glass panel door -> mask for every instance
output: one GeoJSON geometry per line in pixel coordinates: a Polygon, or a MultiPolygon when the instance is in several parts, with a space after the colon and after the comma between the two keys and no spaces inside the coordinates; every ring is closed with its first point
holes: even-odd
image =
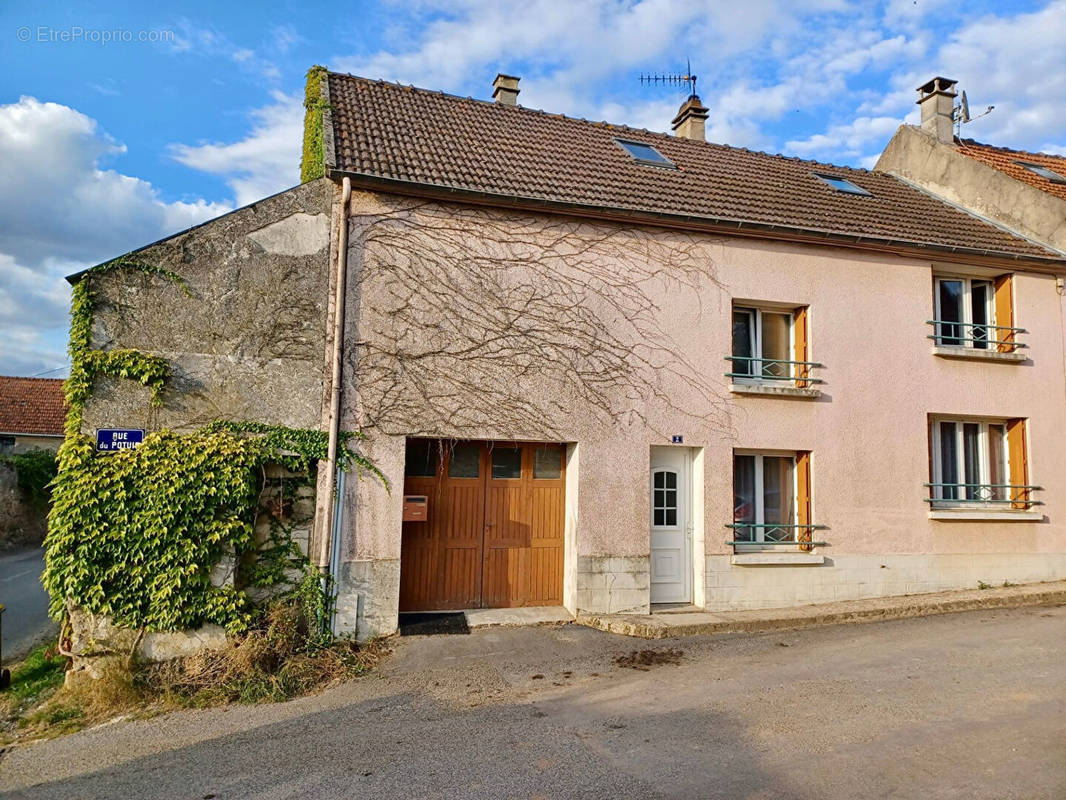
{"type": "MultiPolygon", "coordinates": [[[[734,523],[756,523],[756,457],[752,455],[734,455],[734,523]]],[[[747,526],[734,528],[734,540],[739,541],[755,541],[754,528],[747,526]]]]}
{"type": "Polygon", "coordinates": [[[951,323],[963,323],[963,284],[962,280],[940,279],[937,283],[938,288],[937,295],[938,306],[937,311],[937,317],[939,321],[937,334],[939,338],[937,343],[942,345],[957,346],[964,344],[963,337],[963,325],[951,323]]]}
{"type": "Polygon", "coordinates": [[[980,425],[976,423],[963,423],[963,442],[965,487],[965,497],[970,500],[982,499],[981,490],[977,484],[981,484],[980,451],[980,425]]]}
{"type": "Polygon", "coordinates": [[[733,355],[741,360],[734,361],[732,372],[744,375],[755,375],[753,359],[755,355],[755,312],[750,309],[736,308],[733,312],[733,355]]]}
{"type": "Polygon", "coordinates": [[[971,282],[971,295],[970,299],[972,328],[970,335],[973,339],[972,346],[977,349],[988,349],[990,340],[995,340],[1001,338],[994,335],[994,330],[990,328],[992,318],[993,288],[990,282],[976,280],[971,282]]]}
{"type": "Polygon", "coordinates": [[[989,483],[995,486],[991,491],[991,498],[997,500],[1004,500],[1009,499],[1009,490],[1003,486],[1009,483],[1006,449],[1006,435],[1005,426],[1001,424],[989,424],[988,429],[989,451],[989,483]]]}
{"type": "Polygon", "coordinates": [[[794,480],[793,475],[794,459],[790,457],[763,456],[763,522],[768,525],[774,523],[784,525],[780,528],[766,527],[761,529],[765,541],[791,541],[794,537],[795,529],[790,526],[794,523],[794,480]]]}
{"type": "Polygon", "coordinates": [[[762,376],[777,378],[787,378],[791,376],[791,365],[787,363],[791,358],[791,316],[788,314],[761,312],[761,336],[762,376]]]}
{"type": "Polygon", "coordinates": [[[952,422],[940,422],[939,428],[940,468],[939,483],[946,484],[939,487],[939,492],[938,496],[942,499],[953,500],[958,499],[957,489],[956,485],[959,481],[958,464],[958,450],[956,438],[956,424],[952,422]]]}

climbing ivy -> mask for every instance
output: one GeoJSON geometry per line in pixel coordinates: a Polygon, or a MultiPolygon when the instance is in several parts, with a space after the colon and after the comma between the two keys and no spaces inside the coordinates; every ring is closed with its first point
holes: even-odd
{"type": "Polygon", "coordinates": [[[305,111],[303,149],[301,161],[301,181],[306,182],[323,177],[325,173],[325,162],[323,128],[323,112],[329,107],[322,95],[322,82],[326,79],[327,69],[319,64],[309,69],[306,76],[305,97],[304,103],[305,111]]]}
{"type": "MultiPolygon", "coordinates": [[[[108,615],[116,625],[156,631],[194,628],[211,621],[235,632],[245,630],[257,613],[246,589],[287,585],[306,596],[308,586],[322,587],[320,578],[292,540],[293,522],[283,523],[285,513],[274,513],[268,541],[257,547],[256,520],[264,511],[262,500],[286,502],[266,478],[269,465],[279,465],[291,474],[290,483],[307,486],[313,483],[318,461],[326,459],[329,438],[325,432],[251,422],[218,420],[188,435],[162,430],[148,434],[137,449],[97,454],[90,438],[81,432],[83,407],[99,374],[136,380],[151,389],[151,403],[159,406],[170,369],[163,358],[130,350],[95,351],[91,346],[94,300],[91,279],[101,272],[122,268],[160,276],[186,287],[178,275],[125,257],[92,270],[75,285],[70,340],[71,376],[64,386],[69,407],[65,440],[59,451],[59,471],[53,483],[43,582],[51,597],[50,613],[60,618],[70,603],[92,613],[108,615]],[[231,565],[230,577],[212,580],[212,572],[231,565]]],[[[342,433],[336,457],[341,468],[357,467],[384,481],[381,471],[349,445],[360,434],[342,433]]]]}

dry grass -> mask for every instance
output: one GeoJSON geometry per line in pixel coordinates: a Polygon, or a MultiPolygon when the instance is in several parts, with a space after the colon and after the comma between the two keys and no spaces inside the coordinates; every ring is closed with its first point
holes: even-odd
{"type": "Polygon", "coordinates": [[[18,740],[55,737],[124,715],[149,716],[176,708],[216,706],[233,702],[256,703],[281,701],[318,691],[368,672],[389,650],[378,642],[361,646],[345,641],[317,645],[297,607],[276,605],[265,616],[262,624],[226,650],[205,652],[168,662],[127,666],[120,659],[102,669],[99,679],[84,678],[57,688],[63,679],[65,659],[54,659],[42,649],[35,668],[24,670],[28,679],[19,684],[29,688],[32,677],[42,669],[41,688],[17,697],[12,690],[0,694],[0,744],[18,740]]]}
{"type": "Polygon", "coordinates": [[[308,635],[305,622],[297,609],[290,606],[277,606],[268,613],[262,626],[250,632],[234,647],[219,651],[206,651],[182,659],[141,667],[136,682],[171,705],[199,707],[233,702],[252,703],[281,701],[323,689],[367,672],[386,651],[379,645],[360,646],[342,640],[328,645],[317,645],[308,635]]]}

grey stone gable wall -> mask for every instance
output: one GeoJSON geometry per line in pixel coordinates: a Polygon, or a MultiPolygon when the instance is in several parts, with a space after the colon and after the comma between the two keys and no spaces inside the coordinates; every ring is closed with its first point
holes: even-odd
{"type": "Polygon", "coordinates": [[[306,428],[321,427],[327,328],[333,184],[325,178],[290,189],[136,252],[136,259],[174,271],[187,282],[191,297],[166,279],[123,270],[92,278],[99,303],[93,330],[94,348],[132,348],[165,357],[173,370],[162,409],[149,409],[147,389],[132,381],[98,379],[86,408],[85,432],[91,434],[101,426],[190,431],[215,419],[248,420],[306,428]]]}

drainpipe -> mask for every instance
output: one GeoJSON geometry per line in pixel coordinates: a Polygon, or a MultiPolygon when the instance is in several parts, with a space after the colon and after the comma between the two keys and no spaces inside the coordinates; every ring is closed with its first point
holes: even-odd
{"type": "Polygon", "coordinates": [[[328,446],[326,463],[327,485],[327,497],[322,507],[327,516],[320,528],[322,534],[318,543],[316,561],[318,565],[326,568],[331,577],[335,569],[334,554],[337,549],[333,545],[333,539],[339,539],[339,532],[335,532],[337,513],[337,455],[339,439],[340,405],[342,386],[342,362],[345,310],[348,239],[348,208],[351,195],[351,178],[345,177],[342,182],[342,198],[338,236],[338,253],[335,286],[333,330],[333,352],[330,388],[331,389],[328,446]]]}

